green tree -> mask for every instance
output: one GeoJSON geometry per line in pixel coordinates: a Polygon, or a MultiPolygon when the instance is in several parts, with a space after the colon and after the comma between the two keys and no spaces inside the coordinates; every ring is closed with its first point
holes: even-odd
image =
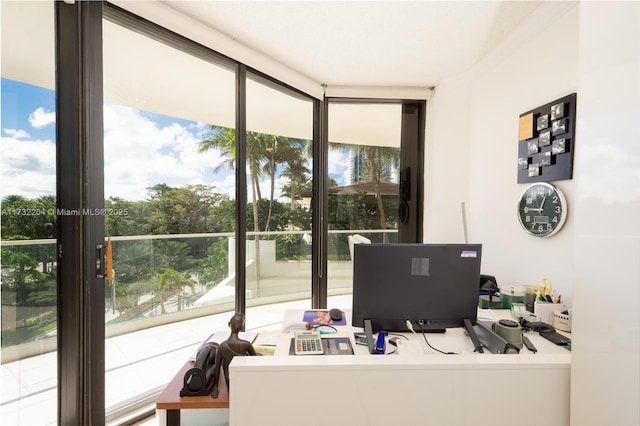
{"type": "Polygon", "coordinates": [[[150,241],[135,242],[119,242],[117,249],[114,245],[114,260],[113,264],[117,283],[128,284],[137,282],[151,277],[153,270],[152,254],[150,241]]]}
{"type": "Polygon", "coordinates": [[[181,188],[176,188],[163,184],[158,184],[147,189],[149,194],[149,203],[151,207],[151,213],[149,220],[153,227],[153,234],[184,234],[205,232],[207,228],[207,222],[211,216],[211,209],[223,199],[225,195],[214,193],[214,187],[205,185],[187,185],[181,188]]]}
{"type": "Polygon", "coordinates": [[[330,143],[330,148],[338,151],[355,153],[355,157],[359,159],[359,172],[356,177],[358,182],[372,183],[374,188],[377,211],[379,219],[379,228],[386,229],[389,227],[386,215],[384,202],[380,187],[380,182],[391,182],[399,166],[400,152],[399,148],[376,146],[352,145],[336,143],[330,143]]]}
{"type": "Polygon", "coordinates": [[[39,290],[39,284],[48,276],[38,270],[38,261],[30,252],[30,246],[13,246],[11,247],[1,247],[0,250],[2,261],[2,287],[3,293],[12,291],[15,295],[15,304],[18,306],[25,305],[30,297],[39,290]]]}
{"type": "Polygon", "coordinates": [[[199,266],[197,270],[197,275],[199,282],[208,286],[212,283],[217,284],[227,277],[228,273],[228,239],[218,239],[209,246],[206,257],[199,261],[199,266]]]}
{"type": "MultiPolygon", "coordinates": [[[[259,221],[257,205],[257,200],[261,198],[259,184],[259,180],[262,168],[261,165],[266,157],[268,142],[268,135],[252,132],[247,132],[246,139],[246,154],[249,170],[251,186],[254,225],[256,252],[256,276],[260,277],[260,257],[258,229],[259,221]]],[[[226,128],[218,126],[211,126],[209,137],[199,142],[199,152],[203,153],[211,149],[219,150],[221,154],[226,160],[214,170],[216,170],[225,165],[233,170],[236,159],[236,134],[235,129],[226,128]]]]}
{"type": "Polygon", "coordinates": [[[283,185],[282,191],[282,195],[288,197],[291,201],[292,210],[295,206],[295,199],[301,194],[305,192],[311,193],[312,185],[310,171],[306,165],[308,161],[303,157],[295,158],[287,162],[281,173],[281,176],[289,179],[289,184],[283,185]]]}
{"type": "Polygon", "coordinates": [[[109,197],[105,202],[105,210],[107,213],[105,217],[105,231],[107,236],[126,236],[137,235],[146,233],[148,226],[146,226],[146,216],[140,214],[141,203],[143,204],[146,202],[132,202],[119,197],[109,197]]]}
{"type": "Polygon", "coordinates": [[[2,200],[1,207],[2,213],[1,232],[3,240],[18,236],[23,236],[27,239],[49,239],[55,237],[56,229],[56,201],[54,196],[49,195],[40,197],[36,199],[29,199],[19,195],[8,195],[2,200]]]}
{"type": "Polygon", "coordinates": [[[155,268],[153,269],[159,270],[174,269],[180,271],[184,271],[190,269],[193,264],[193,259],[190,253],[190,246],[184,242],[171,240],[160,240],[155,244],[154,257],[155,268]]]}
{"type": "Polygon", "coordinates": [[[291,170],[296,165],[304,164],[305,160],[304,154],[306,147],[305,141],[297,139],[271,135],[265,135],[264,137],[267,144],[267,149],[266,160],[263,167],[264,172],[270,177],[270,193],[269,202],[270,202],[267,219],[264,230],[269,232],[273,201],[275,200],[275,184],[278,168],[284,166],[291,170]]]}
{"type": "Polygon", "coordinates": [[[377,203],[377,208],[379,213],[380,225],[382,229],[388,228],[385,210],[380,187],[380,182],[387,182],[392,181],[393,174],[399,165],[400,153],[398,148],[375,146],[365,146],[364,151],[366,155],[366,163],[368,167],[365,169],[364,178],[368,178],[374,185],[375,195],[377,203]]]}
{"type": "Polygon", "coordinates": [[[212,208],[212,213],[207,225],[207,232],[219,233],[226,232],[233,232],[236,227],[236,219],[235,215],[236,207],[234,200],[229,200],[226,195],[217,205],[212,208]]]}
{"type": "Polygon", "coordinates": [[[169,297],[177,296],[177,306],[178,310],[182,310],[182,290],[184,286],[193,288],[194,282],[189,278],[184,276],[174,269],[167,269],[162,274],[154,276],[153,279],[137,282],[129,287],[129,291],[133,293],[138,293],[142,290],[151,292],[159,299],[161,308],[161,314],[166,314],[166,309],[165,305],[169,297]]]}

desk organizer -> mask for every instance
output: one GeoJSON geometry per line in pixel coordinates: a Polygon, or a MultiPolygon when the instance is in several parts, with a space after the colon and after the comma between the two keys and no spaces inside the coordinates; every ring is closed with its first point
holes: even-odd
{"type": "Polygon", "coordinates": [[[553,312],[553,321],[552,325],[558,330],[567,332],[571,332],[571,319],[569,314],[563,314],[563,311],[557,310],[553,312]]]}
{"type": "Polygon", "coordinates": [[[563,303],[556,303],[544,302],[536,300],[534,304],[534,314],[538,320],[553,325],[553,311],[563,311],[567,309],[566,305],[563,303]]]}

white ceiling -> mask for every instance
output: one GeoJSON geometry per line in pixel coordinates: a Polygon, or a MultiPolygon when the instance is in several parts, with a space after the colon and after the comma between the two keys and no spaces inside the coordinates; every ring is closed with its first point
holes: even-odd
{"type": "Polygon", "coordinates": [[[206,25],[300,73],[321,84],[355,86],[405,86],[428,87],[436,86],[444,77],[457,75],[466,71],[493,49],[542,3],[541,1],[163,1],[165,5],[206,25]]]}
{"type": "MultiPolygon", "coordinates": [[[[437,86],[443,78],[464,73],[491,51],[543,2],[536,1],[144,1],[113,0],[117,4],[150,19],[158,8],[165,10],[159,17],[173,30],[205,42],[210,32],[222,35],[210,47],[268,73],[262,66],[270,61],[310,82],[306,87],[321,91],[322,83],[334,88],[345,86],[392,88],[437,86]],[[224,40],[232,43],[231,52],[225,50],[224,40]],[[238,45],[258,54],[239,52],[238,45]]],[[[221,87],[209,87],[217,96],[205,96],[202,81],[212,81],[212,66],[193,65],[196,61],[182,53],[106,23],[104,27],[105,100],[149,111],[204,122],[232,126],[234,122],[233,92],[221,98],[223,91],[233,86],[228,78],[213,78],[221,87]],[[149,69],[158,69],[163,71],[150,74],[149,69]]],[[[2,76],[50,88],[54,86],[54,36],[53,2],[21,2],[1,1],[0,8],[2,19],[2,76]]],[[[399,113],[386,111],[393,106],[379,106],[380,111],[364,106],[335,106],[341,110],[332,113],[331,137],[334,141],[395,146],[399,144],[398,131],[399,113]],[[375,137],[365,131],[376,127],[375,137]]],[[[311,138],[311,124],[296,116],[307,110],[290,104],[296,99],[283,99],[285,107],[274,103],[278,97],[272,92],[260,96],[256,93],[251,100],[250,130],[306,138],[311,138]]]]}

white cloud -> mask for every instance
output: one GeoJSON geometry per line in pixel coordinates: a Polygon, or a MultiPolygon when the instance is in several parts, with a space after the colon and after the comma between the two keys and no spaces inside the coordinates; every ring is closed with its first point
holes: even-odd
{"type": "Polygon", "coordinates": [[[5,128],[6,129],[3,129],[4,133],[16,139],[22,139],[29,138],[30,136],[27,132],[21,129],[20,130],[12,129],[5,128]]]}
{"type": "Polygon", "coordinates": [[[210,150],[205,153],[198,153],[198,142],[202,139],[198,135],[204,126],[198,125],[186,127],[176,123],[161,127],[144,113],[133,109],[115,105],[104,105],[105,121],[105,197],[116,196],[131,200],[141,200],[147,197],[147,187],[162,183],[172,186],[182,186],[188,184],[204,184],[219,187],[221,183],[216,180],[224,179],[229,172],[213,173],[224,160],[217,150],[210,150]]]}
{"type": "Polygon", "coordinates": [[[227,194],[231,200],[236,198],[236,184],[235,173],[231,172],[222,181],[215,184],[215,192],[227,194]]]}
{"type": "Polygon", "coordinates": [[[39,106],[29,117],[29,121],[33,128],[41,128],[56,122],[55,112],[48,112],[43,108],[39,106]]]}
{"type": "MultiPolygon", "coordinates": [[[[26,140],[13,137],[2,137],[1,141],[0,154],[1,183],[0,187],[2,197],[13,194],[21,195],[31,198],[36,198],[43,195],[54,195],[56,191],[56,148],[54,142],[50,140],[26,140]]],[[[21,130],[16,133],[22,135],[21,130]]]]}
{"type": "Polygon", "coordinates": [[[339,185],[344,185],[346,182],[346,178],[348,175],[349,162],[349,158],[348,153],[342,151],[330,149],[328,155],[328,175],[336,179],[339,185]]]}

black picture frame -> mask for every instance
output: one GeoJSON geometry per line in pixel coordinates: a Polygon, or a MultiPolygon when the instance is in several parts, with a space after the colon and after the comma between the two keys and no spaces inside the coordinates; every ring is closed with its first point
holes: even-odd
{"type": "Polygon", "coordinates": [[[539,146],[544,147],[542,146],[547,146],[551,144],[551,135],[552,137],[551,131],[547,130],[545,131],[540,133],[538,140],[539,142],[539,146]]]}
{"type": "Polygon", "coordinates": [[[550,182],[552,181],[572,179],[573,171],[573,155],[575,143],[576,102],[577,94],[573,93],[521,114],[519,122],[517,179],[518,183],[550,182]]]}
{"type": "Polygon", "coordinates": [[[549,124],[549,114],[544,114],[537,118],[537,131],[540,131],[548,128],[549,124]]]}

